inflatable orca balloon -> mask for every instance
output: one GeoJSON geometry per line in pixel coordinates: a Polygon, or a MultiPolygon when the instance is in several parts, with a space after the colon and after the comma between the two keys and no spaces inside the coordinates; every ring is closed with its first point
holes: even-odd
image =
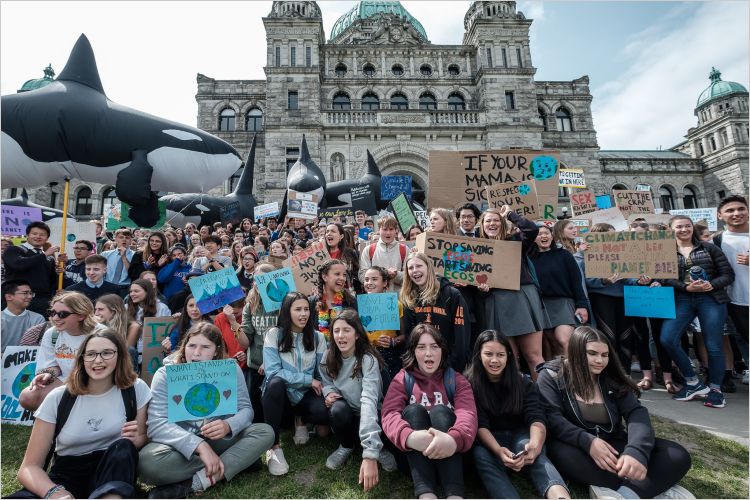
{"type": "Polygon", "coordinates": [[[54,82],[40,89],[1,97],[2,156],[2,187],[36,187],[69,177],[91,182],[114,185],[119,199],[131,205],[129,216],[140,225],[150,228],[159,218],[156,191],[193,192],[206,191],[221,183],[241,166],[241,158],[234,148],[220,139],[203,131],[126,107],[110,101],[105,94],[98,72],[92,47],[83,33],[74,46],[66,66],[54,82]]]}
{"type": "MultiPolygon", "coordinates": [[[[14,206],[36,208],[40,208],[42,216],[42,221],[46,222],[56,218],[63,219],[63,211],[37,204],[29,201],[28,195],[25,189],[22,189],[21,195],[14,198],[0,201],[2,205],[14,206]]],[[[69,213],[68,218],[72,219],[69,213]]]]}
{"type": "Polygon", "coordinates": [[[358,180],[345,180],[333,182],[328,184],[325,191],[325,207],[333,207],[345,205],[351,205],[351,188],[357,186],[370,185],[377,199],[376,204],[379,209],[384,209],[389,203],[380,201],[381,179],[381,172],[368,148],[367,153],[367,169],[365,174],[358,180]]]}
{"type": "Polygon", "coordinates": [[[317,196],[320,204],[324,197],[326,189],[326,181],[323,173],[315,162],[311,159],[307,145],[305,136],[303,133],[300,149],[300,154],[296,163],[292,166],[287,174],[287,188],[298,192],[312,194],[317,196]]]}
{"type": "Polygon", "coordinates": [[[160,200],[166,202],[167,214],[167,222],[174,227],[182,227],[189,222],[199,225],[209,225],[220,220],[220,208],[236,201],[240,204],[239,212],[241,218],[254,218],[254,209],[256,202],[252,194],[256,143],[256,136],[254,136],[251,148],[245,166],[235,190],[231,194],[222,197],[205,195],[201,193],[171,194],[160,197],[160,200]]]}

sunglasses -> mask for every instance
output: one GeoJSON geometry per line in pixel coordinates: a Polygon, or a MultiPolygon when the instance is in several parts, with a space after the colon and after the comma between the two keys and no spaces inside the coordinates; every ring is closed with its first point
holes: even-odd
{"type": "Polygon", "coordinates": [[[51,309],[47,311],[47,312],[50,319],[54,318],[56,316],[61,319],[64,319],[74,314],[76,314],[70,311],[56,311],[52,309],[51,309]]]}

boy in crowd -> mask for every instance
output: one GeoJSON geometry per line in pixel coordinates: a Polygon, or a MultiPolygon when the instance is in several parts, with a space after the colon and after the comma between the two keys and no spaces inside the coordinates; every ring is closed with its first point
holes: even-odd
{"type": "Polygon", "coordinates": [[[478,237],[476,226],[480,213],[479,209],[472,203],[466,203],[458,208],[455,212],[456,217],[459,222],[459,231],[458,235],[469,237],[478,237]]]}
{"type": "Polygon", "coordinates": [[[68,262],[66,254],[60,254],[60,259],[66,263],[65,268],[63,284],[65,288],[81,282],[85,280],[85,261],[94,248],[93,243],[87,240],[77,240],[73,247],[74,259],[68,262]]]}
{"type": "Polygon", "coordinates": [[[364,276],[367,270],[374,266],[379,266],[388,270],[390,283],[388,291],[398,291],[401,287],[403,276],[401,269],[408,253],[408,249],[406,245],[397,241],[398,223],[394,216],[387,216],[380,219],[378,241],[365,247],[361,254],[360,261],[359,280],[364,283],[364,276]]]}
{"type": "Polygon", "coordinates": [[[210,235],[203,239],[204,246],[208,252],[208,256],[200,257],[194,261],[191,274],[203,274],[223,269],[232,266],[231,259],[218,253],[222,243],[220,237],[215,235],[210,235]]]}
{"type": "Polygon", "coordinates": [[[96,239],[95,241],[97,252],[100,253],[102,252],[106,243],[110,241],[104,228],[103,223],[99,220],[93,220],[92,223],[95,224],[95,229],[96,239]]]}
{"type": "Polygon", "coordinates": [[[2,352],[5,352],[6,347],[20,345],[20,341],[22,336],[25,331],[34,326],[45,322],[45,318],[41,315],[32,311],[27,310],[34,296],[31,285],[26,280],[16,279],[3,282],[3,295],[7,306],[2,311],[2,317],[1,324],[2,334],[0,335],[2,352]]]}
{"type": "Polygon", "coordinates": [[[122,228],[115,231],[115,249],[102,252],[102,257],[106,258],[107,264],[106,281],[118,286],[120,296],[125,297],[128,293],[131,281],[128,275],[130,264],[135,253],[131,248],[133,233],[128,229],[122,228]]]}
{"type": "Polygon", "coordinates": [[[107,271],[107,260],[104,256],[95,254],[87,256],[84,263],[86,279],[80,282],[67,287],[66,290],[80,292],[89,298],[93,303],[100,297],[107,294],[120,294],[120,288],[115,284],[105,281],[105,275],[107,271]]]}

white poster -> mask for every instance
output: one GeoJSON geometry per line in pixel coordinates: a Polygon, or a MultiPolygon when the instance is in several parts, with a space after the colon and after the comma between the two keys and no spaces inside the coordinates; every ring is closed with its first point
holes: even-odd
{"type": "Polygon", "coordinates": [[[583,169],[559,169],[559,187],[585,188],[586,186],[585,178],[583,169]]]}
{"type": "Polygon", "coordinates": [[[695,223],[704,220],[707,222],[709,231],[717,231],[718,225],[717,209],[715,206],[710,208],[680,209],[674,209],[669,211],[669,216],[680,215],[687,215],[695,223]]]}
{"type": "MultiPolygon", "coordinates": [[[[69,259],[74,259],[73,247],[75,242],[79,240],[87,240],[96,245],[96,225],[88,221],[76,221],[69,218],[66,227],[65,248],[65,252],[69,259]]],[[[46,222],[52,231],[48,242],[54,246],[60,246],[62,233],[62,218],[57,218],[46,222]]]]}
{"type": "Polygon", "coordinates": [[[19,397],[23,389],[29,386],[34,377],[36,368],[36,359],[38,347],[20,346],[8,346],[2,356],[2,415],[2,422],[29,426],[34,424],[33,412],[20,407],[19,397]]]}
{"type": "Polygon", "coordinates": [[[271,202],[266,204],[265,204],[254,207],[254,217],[255,221],[273,216],[278,216],[280,212],[278,202],[271,202]]]}

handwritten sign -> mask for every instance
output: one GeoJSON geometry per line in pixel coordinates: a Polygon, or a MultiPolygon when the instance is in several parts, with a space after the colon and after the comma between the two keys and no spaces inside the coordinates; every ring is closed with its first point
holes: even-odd
{"type": "Polygon", "coordinates": [[[236,414],[238,406],[237,399],[237,362],[233,359],[224,359],[201,362],[171,364],[166,366],[166,372],[168,399],[168,422],[174,422],[205,419],[219,416],[236,414]]]}
{"type": "Polygon", "coordinates": [[[168,317],[147,317],[143,319],[142,338],[142,360],[140,377],[150,386],[153,376],[160,367],[163,366],[163,360],[165,356],[161,343],[165,338],[169,338],[171,332],[177,322],[176,318],[170,316],[168,317]]]}
{"type": "Polygon", "coordinates": [[[411,176],[381,176],[381,200],[385,201],[392,200],[402,193],[411,201],[412,195],[412,180],[411,176]]]}
{"type": "Polygon", "coordinates": [[[287,200],[288,206],[288,216],[293,218],[314,219],[318,216],[318,196],[313,194],[299,192],[292,190],[288,190],[288,196],[287,200]]]}
{"type": "Polygon", "coordinates": [[[538,212],[541,219],[556,219],[558,197],[559,151],[507,150],[469,151],[443,151],[431,150],[429,154],[429,186],[428,207],[451,207],[469,202],[479,205],[486,200],[485,187],[496,184],[526,181],[534,179],[540,206],[538,212]]]}
{"type": "Polygon", "coordinates": [[[429,227],[429,219],[428,212],[420,210],[421,211],[413,211],[418,224],[424,230],[429,227]]]}
{"type": "Polygon", "coordinates": [[[717,207],[712,207],[710,208],[678,209],[670,210],[670,216],[681,215],[687,215],[695,223],[705,219],[710,231],[718,231],[718,226],[717,207]]]}
{"type": "Polygon", "coordinates": [[[590,229],[591,221],[586,219],[571,219],[571,223],[578,228],[578,233],[583,234],[587,233],[590,229]]]}
{"type": "Polygon", "coordinates": [[[641,213],[654,214],[654,206],[651,191],[621,190],[613,190],[612,192],[615,200],[615,204],[626,217],[632,214],[637,214],[641,213]]]}
{"type": "Polygon", "coordinates": [[[357,296],[357,306],[361,322],[367,331],[392,330],[400,330],[400,322],[397,293],[393,292],[383,293],[363,294],[357,296]]]}
{"type": "Polygon", "coordinates": [[[625,286],[624,287],[624,298],[625,316],[672,319],[676,319],[676,308],[674,296],[674,289],[670,287],[625,286]]]}
{"type": "Polygon", "coordinates": [[[454,283],[473,285],[487,284],[492,288],[498,288],[516,290],[520,290],[521,242],[494,240],[474,238],[430,232],[426,232],[417,236],[415,247],[432,260],[437,276],[442,276],[454,283]]]}
{"type": "Polygon", "coordinates": [[[188,284],[194,297],[197,305],[202,314],[207,314],[214,311],[223,306],[244,298],[244,293],[233,268],[229,267],[224,269],[208,273],[188,280],[188,284]]]}
{"type": "Polygon", "coordinates": [[[239,201],[233,201],[224,206],[219,208],[221,225],[225,226],[229,223],[236,225],[240,223],[242,219],[240,215],[240,205],[239,201]]]}
{"type": "Polygon", "coordinates": [[[255,282],[261,297],[264,309],[268,313],[279,310],[284,299],[288,293],[296,291],[296,287],[292,273],[291,268],[283,268],[274,271],[255,275],[255,282]]]}
{"type": "Polygon", "coordinates": [[[572,215],[577,217],[598,210],[596,199],[593,192],[586,190],[578,191],[570,194],[570,199],[572,215]]]}
{"type": "Polygon", "coordinates": [[[1,391],[2,397],[1,416],[2,422],[11,424],[31,426],[34,422],[33,411],[27,410],[20,406],[19,400],[22,390],[29,386],[35,375],[36,367],[36,360],[38,347],[18,346],[7,346],[2,357],[2,380],[1,391]]]}
{"type": "Polygon", "coordinates": [[[307,295],[311,295],[317,290],[318,270],[326,260],[330,259],[330,255],[326,247],[326,242],[317,241],[301,251],[297,254],[285,260],[282,265],[291,269],[297,291],[299,291],[307,295]]]}
{"type": "MultiPolygon", "coordinates": [[[[130,219],[129,215],[130,206],[126,203],[120,202],[110,206],[105,215],[107,220],[106,225],[106,230],[115,230],[122,227],[133,228],[138,228],[143,227],[130,219]]],[[[151,229],[160,228],[166,224],[166,202],[162,201],[158,201],[159,219],[154,225],[146,229],[151,229]]]]}
{"type": "Polygon", "coordinates": [[[599,210],[581,215],[577,218],[590,220],[592,226],[598,223],[606,223],[612,225],[617,231],[624,231],[628,229],[628,224],[623,215],[618,208],[613,207],[607,209],[599,210]]]}
{"type": "Polygon", "coordinates": [[[330,219],[334,217],[350,217],[354,216],[354,209],[350,206],[343,206],[339,207],[331,207],[323,209],[319,209],[318,216],[322,218],[330,219]]]}
{"type": "Polygon", "coordinates": [[[272,202],[265,204],[254,207],[254,218],[256,221],[270,217],[274,217],[279,215],[280,211],[278,202],[272,202]]]}
{"type": "Polygon", "coordinates": [[[559,180],[558,187],[586,188],[586,184],[583,169],[560,169],[559,180]]]}
{"type": "Polygon", "coordinates": [[[596,198],[596,204],[598,208],[604,210],[612,207],[612,202],[610,196],[606,194],[602,194],[604,195],[597,195],[596,198]]]}
{"type": "Polygon", "coordinates": [[[364,211],[368,215],[373,215],[377,214],[376,200],[371,185],[358,185],[360,186],[355,186],[350,189],[352,203],[352,207],[355,211],[360,210],[364,211]]]}
{"type": "MultiPolygon", "coordinates": [[[[66,226],[65,238],[66,242],[65,252],[69,259],[75,258],[73,249],[75,241],[82,240],[87,240],[93,243],[96,242],[96,226],[87,221],[78,221],[68,218],[66,226]]],[[[50,236],[49,241],[54,245],[60,245],[62,237],[62,218],[56,218],[46,222],[50,228],[50,236]]]]}
{"type": "Polygon", "coordinates": [[[610,278],[616,272],[623,278],[637,278],[645,274],[653,279],[678,278],[677,256],[673,233],[672,231],[646,231],[642,232],[621,231],[617,232],[589,232],[583,238],[589,245],[589,249],[585,253],[585,273],[586,277],[610,278]]]}
{"type": "Polygon", "coordinates": [[[405,195],[402,193],[391,201],[390,205],[401,229],[401,232],[405,234],[411,226],[417,224],[416,216],[415,218],[410,202],[407,199],[405,195]]]}
{"type": "Polygon", "coordinates": [[[533,180],[520,182],[495,184],[484,189],[489,208],[499,208],[506,205],[520,216],[532,219],[537,218],[538,198],[535,186],[533,180]]]}
{"type": "Polygon", "coordinates": [[[41,208],[22,207],[7,205],[2,205],[1,209],[2,217],[2,235],[11,236],[25,236],[26,227],[32,222],[42,220],[41,208]]]}

